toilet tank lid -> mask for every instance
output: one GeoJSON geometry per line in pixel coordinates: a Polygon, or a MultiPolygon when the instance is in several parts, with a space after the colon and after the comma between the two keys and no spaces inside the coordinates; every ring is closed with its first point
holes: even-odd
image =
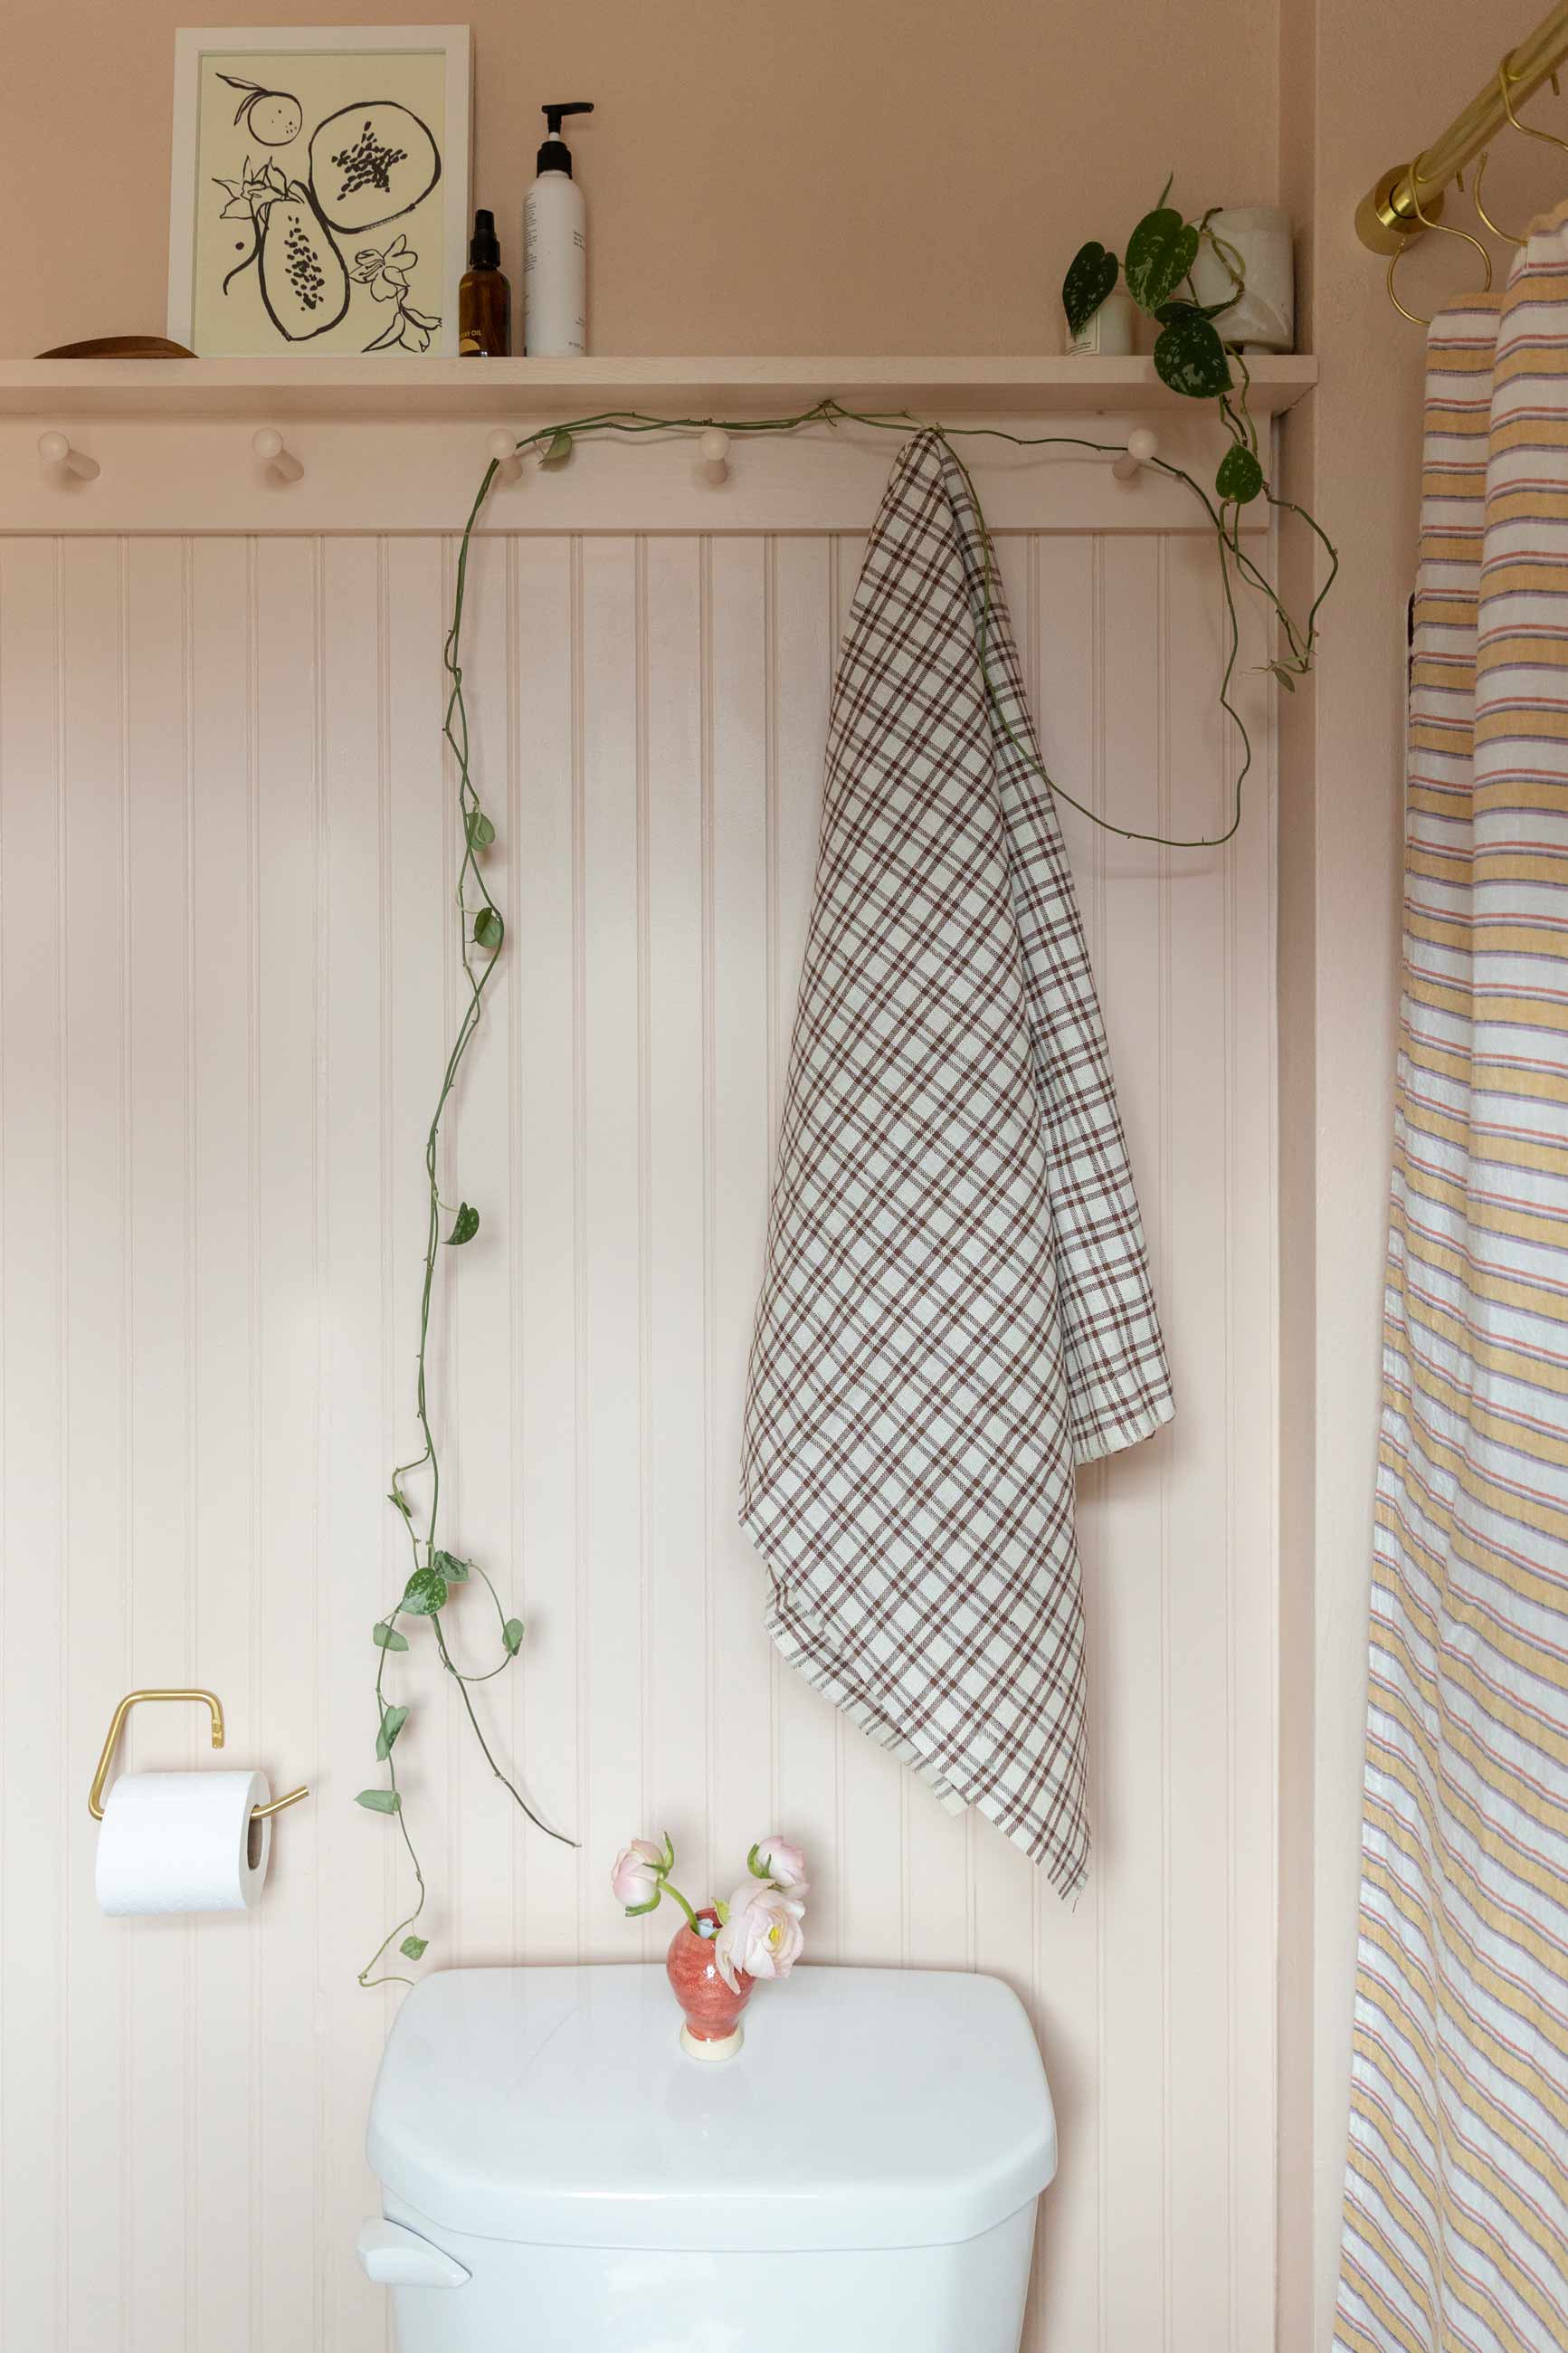
{"type": "Polygon", "coordinates": [[[758,1985],[745,2015],[745,2048],[731,2063],[701,2064],[679,2049],[678,2012],[661,1965],[440,1971],[419,1984],[396,2018],[372,2099],[368,2159],[387,2190],[437,2225],[479,2237],[559,2246],[699,2251],[869,2249],[947,2243],[977,2236],[1034,2198],[1054,2176],[1057,2143],[1052,2103],[1032,2031],[1019,2000],[997,1978],[954,1972],[802,1967],[785,1983],[758,1985]]]}

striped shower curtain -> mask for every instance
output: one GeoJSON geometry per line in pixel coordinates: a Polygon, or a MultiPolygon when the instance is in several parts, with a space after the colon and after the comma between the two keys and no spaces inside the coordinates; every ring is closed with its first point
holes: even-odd
{"type": "Polygon", "coordinates": [[[1335,2346],[1357,2353],[1547,2353],[1568,2346],[1568,227],[1567,207],[1534,230],[1502,296],[1447,310],[1432,327],[1409,729],[1404,985],[1385,1314],[1351,2124],[1335,2346]]]}

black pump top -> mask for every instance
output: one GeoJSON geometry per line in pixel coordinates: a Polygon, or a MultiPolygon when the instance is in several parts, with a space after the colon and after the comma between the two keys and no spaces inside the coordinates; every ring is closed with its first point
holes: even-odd
{"type": "Polygon", "coordinates": [[[594,111],[593,102],[575,101],[544,105],[542,109],[545,115],[550,135],[538,150],[537,167],[538,172],[559,171],[572,176],[572,161],[570,152],[559,135],[563,118],[570,115],[584,114],[594,111]]]}
{"type": "Polygon", "coordinates": [[[469,244],[468,258],[470,268],[494,269],[500,268],[500,249],[492,211],[480,208],[475,212],[473,234],[469,244]]]}

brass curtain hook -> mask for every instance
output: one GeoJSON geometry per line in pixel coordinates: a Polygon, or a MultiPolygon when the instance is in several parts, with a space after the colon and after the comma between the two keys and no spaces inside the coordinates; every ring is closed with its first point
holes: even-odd
{"type": "MultiPolygon", "coordinates": [[[[1509,58],[1505,57],[1498,67],[1498,88],[1508,122],[1520,133],[1568,153],[1568,142],[1550,132],[1521,121],[1513,109],[1510,90],[1509,58]]],[[[1489,151],[1482,153],[1479,161],[1473,200],[1477,213],[1485,226],[1507,243],[1516,248],[1522,248],[1526,241],[1524,237],[1510,232],[1494,221],[1485,209],[1482,200],[1484,176],[1489,151]]],[[[1557,75],[1554,71],[1549,78],[1554,95],[1562,95],[1557,75]]]]}
{"type": "MultiPolygon", "coordinates": [[[[1483,243],[1469,232],[1448,225],[1426,214],[1421,203],[1418,192],[1421,156],[1408,168],[1411,199],[1415,215],[1422,227],[1459,239],[1473,247],[1482,258],[1486,274],[1481,290],[1489,290],[1493,280],[1491,258],[1483,243]]],[[[1396,269],[1410,240],[1406,239],[1391,254],[1386,275],[1386,286],[1390,301],[1400,314],[1413,323],[1429,327],[1431,317],[1414,312],[1400,301],[1395,283],[1396,269]]]]}

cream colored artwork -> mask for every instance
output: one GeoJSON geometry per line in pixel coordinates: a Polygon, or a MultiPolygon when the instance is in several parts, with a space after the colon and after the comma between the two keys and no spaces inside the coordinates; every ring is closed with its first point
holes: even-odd
{"type": "Polygon", "coordinates": [[[174,210],[171,241],[171,334],[204,356],[412,354],[454,351],[456,277],[460,274],[468,199],[467,33],[457,28],[408,29],[371,37],[360,33],[179,34],[174,210]]]}

